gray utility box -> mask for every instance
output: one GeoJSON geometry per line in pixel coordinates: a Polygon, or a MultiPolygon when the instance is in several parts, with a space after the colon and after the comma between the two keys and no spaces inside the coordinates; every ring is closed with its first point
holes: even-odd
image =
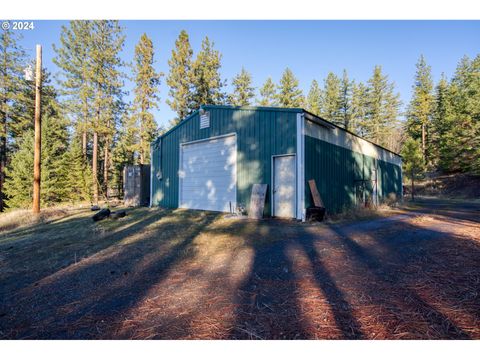
{"type": "Polygon", "coordinates": [[[141,206],[149,206],[150,200],[150,165],[127,165],[124,169],[124,202],[126,206],[132,206],[136,207],[141,206]]]}

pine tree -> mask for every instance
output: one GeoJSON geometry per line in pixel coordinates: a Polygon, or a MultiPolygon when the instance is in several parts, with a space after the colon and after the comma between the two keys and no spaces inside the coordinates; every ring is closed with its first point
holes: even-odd
{"type": "Polygon", "coordinates": [[[278,105],[283,107],[292,108],[298,108],[302,107],[304,102],[304,98],[301,89],[299,89],[299,82],[294,75],[292,71],[287,67],[284,72],[280,81],[279,85],[277,85],[277,93],[276,97],[278,105]]]}
{"type": "Polygon", "coordinates": [[[123,155],[122,159],[124,159],[126,164],[140,164],[138,143],[140,142],[139,136],[140,138],[139,130],[137,124],[136,119],[131,108],[127,108],[123,113],[120,121],[120,125],[117,140],[117,145],[115,150],[119,150],[123,155]]]}
{"type": "Polygon", "coordinates": [[[467,111],[471,114],[472,118],[476,121],[478,126],[480,119],[480,54],[479,54],[472,60],[468,77],[469,86],[468,87],[468,94],[467,111]]]}
{"type": "Polygon", "coordinates": [[[70,140],[70,147],[63,157],[62,166],[64,169],[68,169],[66,176],[62,178],[63,182],[62,186],[66,189],[67,196],[65,196],[65,201],[69,201],[73,203],[77,203],[83,201],[92,201],[92,180],[91,169],[84,161],[81,143],[75,137],[70,140]]]}
{"type": "Polygon", "coordinates": [[[33,163],[34,135],[32,130],[28,130],[20,142],[18,151],[13,155],[6,171],[7,178],[4,184],[4,191],[7,196],[7,205],[11,208],[27,208],[32,204],[33,188],[33,163]]]}
{"type": "Polygon", "coordinates": [[[2,30],[0,37],[0,131],[0,212],[4,211],[4,202],[5,198],[4,194],[5,170],[9,160],[8,136],[10,129],[10,124],[16,121],[12,117],[12,108],[18,98],[18,94],[19,85],[25,58],[25,53],[18,43],[20,39],[12,30],[2,30]]]}
{"type": "MultiPolygon", "coordinates": [[[[70,171],[71,164],[64,159],[68,150],[68,121],[60,111],[60,105],[53,99],[42,111],[42,148],[41,181],[42,185],[41,198],[42,204],[48,206],[68,200],[70,195],[66,183],[66,178],[70,171]]],[[[30,205],[32,201],[34,139],[33,130],[29,129],[23,137],[19,145],[19,149],[14,155],[7,169],[7,179],[5,183],[5,191],[8,196],[7,204],[11,207],[25,207],[30,205]]]]}
{"type": "Polygon", "coordinates": [[[82,151],[85,163],[87,159],[88,136],[92,129],[92,107],[94,88],[94,79],[97,75],[93,70],[92,58],[93,54],[93,37],[94,25],[92,21],[76,20],[70,22],[68,27],[62,26],[60,41],[60,47],[53,45],[56,56],[53,61],[62,71],[59,78],[62,94],[66,98],[64,105],[73,119],[77,136],[81,137],[82,141],[82,151]]]}
{"type": "Polygon", "coordinates": [[[367,88],[362,82],[358,83],[354,82],[352,86],[351,114],[351,131],[362,136],[362,137],[366,135],[366,126],[365,122],[367,117],[368,108],[367,95],[367,88]]]}
{"type": "Polygon", "coordinates": [[[410,178],[411,184],[411,192],[412,200],[414,200],[414,183],[424,169],[424,162],[421,149],[421,144],[416,140],[409,138],[405,143],[402,150],[401,154],[403,158],[403,168],[404,174],[410,178]]]}
{"type": "Polygon", "coordinates": [[[262,86],[259,90],[260,95],[261,99],[257,100],[257,104],[260,106],[266,106],[264,107],[272,106],[276,106],[276,100],[277,96],[276,92],[275,85],[270,77],[269,77],[262,86]]]}
{"type": "Polygon", "coordinates": [[[140,164],[150,163],[150,142],[158,135],[158,129],[153,114],[149,111],[154,108],[158,108],[158,102],[160,99],[157,93],[160,82],[161,73],[157,73],[153,67],[154,61],[154,53],[152,41],[144,33],[135,49],[134,72],[136,86],[134,90],[135,97],[134,102],[135,116],[139,122],[139,156],[140,164]]]}
{"type": "Polygon", "coordinates": [[[450,148],[450,155],[449,171],[458,171],[476,173],[480,173],[480,161],[478,160],[480,144],[480,113],[478,96],[480,96],[480,58],[478,55],[474,60],[470,60],[467,56],[461,59],[450,85],[450,97],[453,110],[453,115],[451,130],[447,133],[448,145],[450,148]]]}
{"type": "Polygon", "coordinates": [[[339,100],[339,120],[342,125],[341,126],[347,130],[351,131],[353,127],[352,124],[352,82],[349,80],[348,75],[346,70],[344,70],[343,75],[341,80],[339,100]]]}
{"type": "Polygon", "coordinates": [[[450,102],[449,89],[449,85],[444,73],[435,88],[434,101],[434,109],[432,119],[432,129],[430,137],[431,145],[431,149],[430,154],[433,165],[447,171],[449,160],[445,159],[452,153],[448,149],[448,135],[452,126],[452,107],[450,102]]]}
{"type": "Polygon", "coordinates": [[[207,36],[202,42],[201,49],[192,65],[191,80],[193,87],[192,99],[189,108],[192,109],[197,109],[202,105],[214,105],[223,104],[225,100],[225,94],[223,90],[225,83],[221,78],[220,74],[221,62],[222,57],[219,51],[214,49],[214,43],[210,41],[207,36]]]}
{"type": "Polygon", "coordinates": [[[475,174],[480,175],[480,54],[478,54],[472,62],[469,74],[469,85],[468,89],[469,96],[468,98],[467,109],[472,119],[472,124],[474,136],[473,141],[471,141],[473,152],[473,159],[471,171],[475,174]]]}
{"type": "Polygon", "coordinates": [[[340,96],[341,86],[341,81],[334,73],[330,72],[327,77],[324,81],[324,86],[322,104],[322,109],[321,116],[339,126],[343,126],[343,122],[340,115],[341,100],[340,96]]]}
{"type": "Polygon", "coordinates": [[[399,109],[401,104],[398,94],[394,92],[394,84],[388,81],[388,77],[382,74],[382,70],[380,66],[375,66],[372,77],[368,80],[367,97],[367,112],[365,120],[361,124],[362,128],[361,132],[368,139],[382,146],[389,147],[392,143],[392,135],[398,128],[398,123],[399,109]]]}
{"type": "Polygon", "coordinates": [[[384,118],[384,126],[381,132],[382,136],[378,144],[387,148],[395,152],[399,152],[400,148],[400,141],[404,141],[404,130],[402,125],[399,120],[400,108],[402,104],[400,100],[400,94],[394,92],[394,83],[389,83],[388,90],[385,97],[384,118]]]}
{"type": "Polygon", "coordinates": [[[242,67],[241,72],[234,77],[232,81],[233,88],[233,92],[229,95],[228,100],[229,103],[234,106],[246,106],[251,105],[251,102],[255,95],[255,89],[252,85],[252,79],[250,73],[248,72],[242,67]]]}
{"type": "Polygon", "coordinates": [[[42,118],[42,153],[41,176],[41,200],[43,204],[48,206],[63,202],[69,199],[70,195],[67,188],[65,187],[66,179],[70,171],[70,164],[64,161],[68,148],[69,139],[68,128],[69,121],[64,116],[61,112],[58,103],[52,102],[42,118]]]}
{"type": "Polygon", "coordinates": [[[98,175],[99,143],[103,146],[103,195],[108,197],[108,181],[111,165],[110,153],[113,140],[116,133],[116,126],[124,105],[122,99],[123,74],[121,70],[123,63],[120,58],[119,54],[123,47],[125,37],[122,33],[122,29],[117,21],[102,21],[93,21],[92,28],[91,70],[95,75],[93,82],[94,95],[93,102],[94,117],[92,122],[93,138],[92,171],[93,193],[93,202],[98,203],[100,181],[98,175]]]}
{"type": "Polygon", "coordinates": [[[192,56],[193,52],[189,42],[189,37],[186,31],[182,30],[178,38],[175,43],[175,48],[172,52],[172,55],[168,62],[170,69],[168,76],[166,80],[169,87],[169,95],[171,99],[167,99],[167,103],[173,111],[177,112],[177,116],[173,121],[173,125],[177,124],[191,113],[190,104],[191,106],[191,94],[192,86],[191,82],[192,78],[191,74],[192,60],[192,56]]]}
{"type": "MultiPolygon", "coordinates": [[[[11,109],[11,115],[12,121],[9,126],[10,150],[13,152],[17,150],[22,138],[27,131],[34,129],[35,95],[35,85],[33,80],[20,79],[17,84],[17,98],[11,109]]],[[[51,84],[50,73],[43,69],[42,70],[42,89],[41,104],[42,114],[44,114],[51,104],[55,102],[57,98],[57,92],[51,84]]]]}
{"type": "Polygon", "coordinates": [[[313,80],[311,84],[309,92],[307,96],[306,103],[306,110],[318,116],[320,116],[321,112],[322,96],[321,90],[317,81],[313,80]]]}
{"type": "Polygon", "coordinates": [[[416,65],[415,84],[414,82],[412,99],[407,112],[407,127],[409,135],[415,139],[420,139],[422,146],[422,153],[425,161],[428,165],[427,143],[428,141],[427,134],[430,127],[433,114],[434,97],[433,94],[433,83],[431,73],[431,67],[426,64],[425,59],[422,54],[416,65]]]}
{"type": "Polygon", "coordinates": [[[114,166],[114,169],[112,181],[119,194],[122,194],[123,188],[123,172],[125,165],[139,164],[139,154],[138,150],[139,138],[139,131],[137,126],[135,117],[132,114],[131,109],[126,109],[122,115],[120,123],[120,128],[114,150],[112,154],[112,158],[114,166]]]}

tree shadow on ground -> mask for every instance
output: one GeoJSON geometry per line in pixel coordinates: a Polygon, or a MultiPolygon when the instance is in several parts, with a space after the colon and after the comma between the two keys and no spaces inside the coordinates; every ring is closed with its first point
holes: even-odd
{"type": "Polygon", "coordinates": [[[93,223],[89,212],[80,217],[76,216],[58,219],[47,224],[40,224],[23,229],[5,233],[0,246],[0,254],[2,258],[2,268],[9,271],[0,272],[2,285],[0,289],[0,299],[4,301],[19,289],[33,285],[41,279],[50,275],[121,241],[125,237],[140,231],[144,227],[160,219],[167,213],[160,211],[150,212],[146,209],[139,209],[128,214],[124,221],[105,220],[101,223],[93,223]],[[114,231],[105,231],[106,226],[114,229],[114,231]]]}
{"type": "Polygon", "coordinates": [[[111,237],[109,245],[101,249],[84,261],[66,267],[45,277],[35,285],[21,289],[2,303],[2,323],[0,327],[0,338],[29,338],[44,339],[67,338],[99,338],[114,317],[133,306],[143,297],[153,283],[158,282],[169,268],[182,259],[188,258],[196,250],[191,247],[192,240],[218,217],[218,213],[198,212],[183,212],[173,215],[171,211],[162,211],[161,215],[157,212],[107,236],[111,237]]]}
{"type": "Polygon", "coordinates": [[[248,277],[237,291],[238,296],[235,302],[237,306],[235,313],[235,324],[229,337],[237,339],[280,339],[284,338],[295,339],[304,339],[310,336],[303,327],[299,310],[292,296],[296,290],[292,266],[286,255],[286,247],[288,240],[284,239],[280,239],[272,245],[255,246],[253,264],[248,277]]]}
{"type": "Polygon", "coordinates": [[[238,339],[307,339],[316,337],[314,328],[317,324],[311,323],[302,310],[298,300],[301,290],[298,285],[305,273],[306,269],[300,269],[290,251],[300,247],[310,263],[306,267],[310,268],[318,287],[332,307],[334,320],[343,338],[350,339],[362,338],[362,334],[359,326],[352,314],[350,306],[315,252],[314,244],[314,238],[303,231],[301,226],[295,224],[292,231],[292,226],[277,220],[268,220],[268,233],[264,236],[275,236],[277,241],[272,244],[259,246],[254,244],[254,259],[250,275],[244,282],[238,292],[235,326],[229,336],[238,339]],[[282,228],[289,228],[285,233],[282,228]]]}
{"type": "Polygon", "coordinates": [[[426,214],[437,215],[441,215],[461,220],[466,220],[480,223],[480,203],[476,202],[459,201],[454,199],[424,198],[416,198],[413,202],[409,200],[405,201],[405,205],[412,205],[415,207],[411,210],[415,212],[417,211],[426,214]],[[419,206],[419,210],[415,208],[419,206]]]}
{"type": "Polygon", "coordinates": [[[480,272],[474,261],[480,257],[480,248],[478,244],[447,230],[441,231],[422,227],[402,218],[393,222],[378,220],[364,222],[358,230],[357,225],[330,226],[313,233],[308,226],[296,225],[291,232],[284,224],[277,224],[272,219],[267,236],[278,236],[278,241],[270,245],[254,246],[254,260],[250,275],[241,286],[238,293],[235,323],[229,337],[243,339],[291,339],[328,338],[351,339],[471,339],[479,320],[478,287],[480,272]]]}
{"type": "MultiPolygon", "coordinates": [[[[354,231],[336,226],[329,227],[339,238],[351,259],[351,264],[364,274],[364,281],[354,290],[366,296],[379,312],[386,311],[386,317],[391,319],[400,334],[404,330],[404,338],[430,338],[469,339],[470,335],[439,309],[440,293],[430,294],[429,301],[433,301],[435,305],[431,304],[416,292],[426,284],[435,292],[448,286],[450,291],[445,304],[446,309],[463,298],[462,292],[466,291],[464,275],[470,268],[460,269],[450,254],[430,251],[436,247],[449,247],[456,246],[462,254],[475,253],[480,257],[480,248],[474,244],[452,244],[459,240],[452,234],[418,227],[400,221],[399,231],[378,232],[373,229],[368,235],[369,246],[365,246],[354,231]],[[442,270],[450,269],[444,279],[431,277],[440,263],[442,270]],[[452,277],[458,277],[457,288],[451,283],[452,277]]],[[[467,316],[473,315],[476,310],[466,307],[467,316]]],[[[394,329],[389,336],[396,335],[394,329]]]]}
{"type": "Polygon", "coordinates": [[[478,335],[479,312],[478,289],[480,248],[477,243],[464,237],[457,237],[453,231],[433,230],[404,218],[369,221],[350,225],[316,226],[272,219],[260,221],[243,220],[217,221],[223,214],[196,211],[158,211],[138,217],[124,226],[108,229],[104,235],[105,243],[81,262],[51,271],[47,269],[37,285],[22,286],[3,302],[0,338],[74,339],[107,338],[170,338],[292,339],[335,338],[339,339],[406,338],[469,339],[478,335]]]}

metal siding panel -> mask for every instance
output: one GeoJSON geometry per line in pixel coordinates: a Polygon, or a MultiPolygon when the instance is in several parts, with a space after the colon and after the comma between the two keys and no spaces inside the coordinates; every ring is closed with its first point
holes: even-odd
{"type": "MultiPolygon", "coordinates": [[[[313,203],[307,182],[311,179],[315,179],[320,194],[328,211],[334,213],[339,212],[355,204],[355,180],[361,179],[365,172],[365,178],[370,178],[371,174],[371,168],[374,162],[372,157],[357,153],[341,147],[307,136],[305,136],[305,185],[306,207],[311,206],[313,203]]],[[[379,183],[379,197],[380,201],[385,200],[389,193],[394,193],[400,196],[401,184],[400,168],[396,165],[378,160],[378,177],[382,179],[379,183]]]]}
{"type": "MultiPolygon", "coordinates": [[[[237,202],[248,207],[252,185],[257,182],[268,184],[265,214],[270,216],[271,156],[276,155],[295,152],[296,144],[296,112],[272,109],[264,110],[216,108],[209,108],[211,119],[210,128],[199,129],[198,114],[183,125],[175,129],[164,138],[163,180],[158,180],[154,175],[153,186],[155,194],[153,205],[174,208],[178,206],[178,180],[179,144],[183,142],[192,141],[230,133],[237,133],[237,202]]],[[[158,151],[154,151],[154,158],[158,155],[158,151]]]]}

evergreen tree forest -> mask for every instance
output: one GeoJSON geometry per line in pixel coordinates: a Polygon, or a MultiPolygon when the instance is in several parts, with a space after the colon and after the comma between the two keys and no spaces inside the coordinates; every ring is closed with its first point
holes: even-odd
{"type": "MultiPolygon", "coordinates": [[[[420,54],[412,80],[412,95],[409,103],[403,105],[394,83],[380,66],[373,64],[370,77],[361,81],[350,77],[346,69],[340,75],[330,71],[324,79],[310,79],[309,84],[301,84],[291,69],[286,67],[280,78],[254,79],[249,69],[242,67],[228,83],[222,76],[222,53],[211,39],[205,36],[194,53],[188,32],[182,29],[171,49],[156,48],[148,34],[144,34],[138,39],[131,59],[123,59],[122,54],[126,40],[125,30],[118,21],[73,21],[63,27],[57,42],[53,46],[55,56],[52,60],[59,72],[52,74],[43,69],[42,102],[42,184],[41,201],[44,206],[66,203],[87,202],[94,203],[112,197],[122,197],[123,168],[126,164],[150,164],[150,143],[163,132],[176,125],[204,104],[302,108],[364,138],[396,152],[405,154],[410,171],[417,177],[424,171],[458,172],[480,175],[480,54],[473,58],[464,57],[459,60],[455,73],[449,78],[444,75],[435,83],[427,59],[420,54]],[[159,127],[153,112],[163,100],[175,114],[166,127],[159,127]],[[164,68],[157,63],[156,56],[160,51],[171,55],[164,68]],[[159,90],[162,84],[169,88],[164,94],[159,90]],[[303,93],[301,85],[307,86],[308,92],[303,93]]],[[[32,64],[21,45],[21,39],[10,30],[1,30],[0,42],[0,211],[32,206],[33,153],[34,83],[24,78],[24,68],[32,64]]]]}

